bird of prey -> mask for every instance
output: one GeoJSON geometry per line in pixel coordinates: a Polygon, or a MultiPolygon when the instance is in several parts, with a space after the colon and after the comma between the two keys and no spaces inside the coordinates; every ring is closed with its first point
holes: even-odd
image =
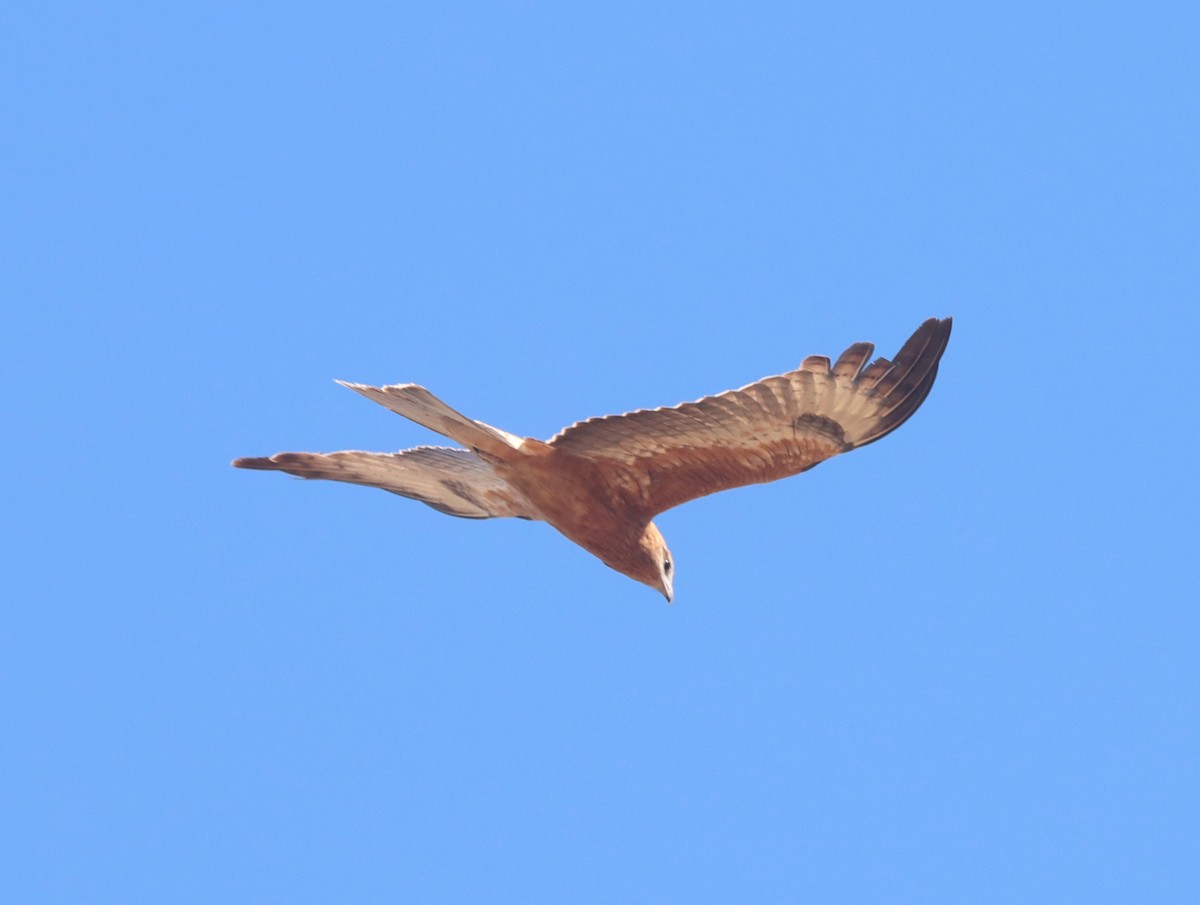
{"type": "Polygon", "coordinates": [[[458,443],[462,448],[424,446],[393,453],[346,451],[325,454],[287,452],[268,457],[240,458],[231,463],[238,468],[281,471],[304,478],[336,480],[376,487],[420,501],[446,514],[467,518],[515,517],[543,521],[614,569],[673,598],[674,562],[653,517],[691,499],[739,486],[767,482],[798,474],[833,456],[869,444],[896,429],[916,411],[929,392],[951,332],[951,318],[926,320],[907,341],[892,361],[880,357],[869,364],[874,344],[854,343],[831,365],[828,357],[810,356],[795,370],[693,402],[576,422],[547,441],[517,436],[462,415],[416,383],[376,387],[338,382],[407,418],[458,443]]]}

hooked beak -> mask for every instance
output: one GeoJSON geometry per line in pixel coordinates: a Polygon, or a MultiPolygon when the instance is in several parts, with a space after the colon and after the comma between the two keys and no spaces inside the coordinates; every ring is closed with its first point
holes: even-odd
{"type": "Polygon", "coordinates": [[[661,592],[669,605],[673,602],[673,587],[668,583],[661,591],[661,592]]]}

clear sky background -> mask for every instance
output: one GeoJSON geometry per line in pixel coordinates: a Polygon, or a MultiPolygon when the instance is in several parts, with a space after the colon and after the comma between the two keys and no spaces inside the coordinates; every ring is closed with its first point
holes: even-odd
{"type": "Polygon", "coordinates": [[[1200,17],[1187,3],[16,3],[0,12],[4,434],[3,615],[0,631],[0,862],[6,901],[26,903],[625,902],[1191,903],[1200,900],[1200,631],[1196,512],[1200,17]],[[868,339],[889,356],[925,317],[954,315],[955,332],[928,402],[897,434],[795,479],[704,498],[659,519],[679,566],[673,607],[537,523],[460,521],[376,490],[232,470],[229,459],[284,450],[397,449],[435,437],[332,382],[422,382],[461,410],[516,433],[545,437],[577,418],[696,399],[868,339]]]}

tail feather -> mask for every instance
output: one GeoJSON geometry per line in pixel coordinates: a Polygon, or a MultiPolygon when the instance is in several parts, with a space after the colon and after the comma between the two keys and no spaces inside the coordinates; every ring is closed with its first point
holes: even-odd
{"type": "Polygon", "coordinates": [[[510,459],[523,443],[521,438],[468,417],[448,406],[424,387],[414,384],[403,384],[378,387],[341,381],[336,382],[427,428],[451,439],[469,449],[480,451],[501,459],[510,459]]]}

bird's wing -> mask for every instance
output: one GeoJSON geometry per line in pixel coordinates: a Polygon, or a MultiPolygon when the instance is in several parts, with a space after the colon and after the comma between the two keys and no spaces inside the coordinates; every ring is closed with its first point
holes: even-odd
{"type": "Polygon", "coordinates": [[[375,487],[418,500],[446,514],[468,518],[514,517],[537,518],[529,504],[493,472],[485,462],[468,450],[442,447],[418,447],[395,453],[345,451],[326,454],[306,453],[282,453],[269,457],[235,459],[233,465],[240,468],[281,471],[307,479],[328,479],[375,487]]]}
{"type": "Polygon", "coordinates": [[[910,337],[892,362],[881,358],[867,365],[875,346],[860,342],[848,348],[832,366],[825,356],[809,356],[796,371],[769,377],[739,389],[676,406],[591,419],[569,426],[548,442],[560,451],[590,460],[632,508],[647,518],[694,498],[737,486],[766,482],[797,474],[836,454],[868,444],[894,430],[914,413],[930,390],[951,331],[951,319],[929,319],[910,337]]]}

